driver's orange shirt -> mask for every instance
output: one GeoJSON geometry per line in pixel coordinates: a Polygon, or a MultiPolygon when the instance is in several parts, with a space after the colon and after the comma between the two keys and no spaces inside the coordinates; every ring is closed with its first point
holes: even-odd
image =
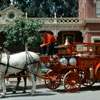
{"type": "Polygon", "coordinates": [[[47,33],[43,35],[44,40],[43,44],[46,46],[56,42],[57,41],[56,38],[51,34],[47,33]]]}

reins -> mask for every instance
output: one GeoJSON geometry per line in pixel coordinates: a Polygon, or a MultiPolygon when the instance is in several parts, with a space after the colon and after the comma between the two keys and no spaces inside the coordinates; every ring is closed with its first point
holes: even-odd
{"type": "MultiPolygon", "coordinates": [[[[9,59],[7,62],[7,64],[0,62],[0,65],[6,66],[7,68],[5,72],[5,74],[6,74],[8,70],[8,66],[9,67],[23,71],[22,70],[24,69],[18,68],[14,66],[9,65],[9,61],[8,63],[9,59]]],[[[25,62],[27,63],[23,66],[26,67],[27,65],[36,64],[34,63],[39,63],[39,61],[34,61],[29,63],[25,62]]],[[[26,70],[26,71],[38,77],[42,78],[42,77],[32,72],[27,69],[26,70]]],[[[28,52],[28,54],[29,54],[29,53],[28,52]]]]}
{"type": "MultiPolygon", "coordinates": [[[[28,70],[25,70],[30,73],[37,76],[37,77],[44,78],[28,70]]],[[[23,69],[12,66],[10,64],[9,67],[14,68],[14,69],[17,69],[22,71],[23,69]]],[[[8,65],[0,62],[1,65],[6,66],[8,65]]],[[[30,63],[27,65],[34,64],[34,63],[30,63]]],[[[35,63],[36,63],[36,62],[35,63]]]]}

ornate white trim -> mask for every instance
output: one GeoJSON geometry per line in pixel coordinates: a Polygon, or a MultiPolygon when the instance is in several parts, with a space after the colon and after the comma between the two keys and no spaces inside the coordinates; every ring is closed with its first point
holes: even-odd
{"type": "Polygon", "coordinates": [[[94,40],[100,40],[100,36],[91,36],[91,43],[94,43],[94,40]]]}
{"type": "Polygon", "coordinates": [[[44,24],[42,28],[40,29],[43,30],[59,30],[63,31],[68,30],[73,31],[77,30],[78,31],[83,30],[85,28],[80,24],[75,24],[77,25],[73,24],[70,25],[66,24],[44,24]]]}
{"type": "Polygon", "coordinates": [[[58,36],[58,34],[60,30],[52,30],[52,32],[53,32],[55,37],[57,38],[58,36]]]}

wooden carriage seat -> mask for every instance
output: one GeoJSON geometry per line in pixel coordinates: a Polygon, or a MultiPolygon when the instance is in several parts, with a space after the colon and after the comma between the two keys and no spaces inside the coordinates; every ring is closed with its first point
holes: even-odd
{"type": "Polygon", "coordinates": [[[72,45],[67,45],[69,46],[63,47],[58,48],[58,55],[62,55],[71,54],[72,52],[72,45]]]}

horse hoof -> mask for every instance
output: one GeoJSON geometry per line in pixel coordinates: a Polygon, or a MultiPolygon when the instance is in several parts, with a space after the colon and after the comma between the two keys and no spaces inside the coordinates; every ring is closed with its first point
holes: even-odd
{"type": "Polygon", "coordinates": [[[30,93],[31,96],[36,96],[36,94],[34,93],[30,93]]]}
{"type": "Polygon", "coordinates": [[[5,95],[0,95],[0,98],[5,98],[5,95]]]}
{"type": "Polygon", "coordinates": [[[11,92],[14,94],[16,94],[16,91],[11,92]]]}
{"type": "Polygon", "coordinates": [[[23,92],[24,93],[26,93],[25,89],[23,92]]]}

